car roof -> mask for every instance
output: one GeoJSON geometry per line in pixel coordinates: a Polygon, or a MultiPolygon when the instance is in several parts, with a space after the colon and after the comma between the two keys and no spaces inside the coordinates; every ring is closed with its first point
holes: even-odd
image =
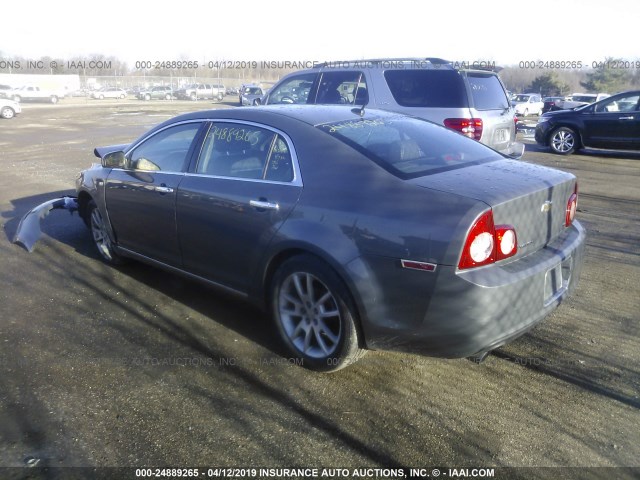
{"type": "MultiPolygon", "coordinates": [[[[284,117],[299,121],[313,126],[327,123],[331,123],[360,118],[359,109],[350,106],[322,105],[267,105],[249,109],[243,108],[232,108],[198,111],[185,114],[173,118],[156,127],[160,128],[166,125],[189,120],[214,119],[223,119],[253,121],[268,124],[284,117]]],[[[396,117],[402,114],[374,109],[369,109],[365,107],[364,118],[396,117]]]]}

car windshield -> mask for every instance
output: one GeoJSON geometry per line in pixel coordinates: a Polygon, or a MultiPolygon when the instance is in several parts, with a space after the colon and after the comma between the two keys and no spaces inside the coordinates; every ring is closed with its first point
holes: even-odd
{"type": "Polygon", "coordinates": [[[477,142],[467,138],[458,133],[418,118],[398,116],[362,118],[322,124],[316,127],[347,144],[399,178],[408,179],[495,160],[502,158],[498,153],[477,142]]]}
{"type": "Polygon", "coordinates": [[[516,95],[513,99],[512,101],[515,102],[526,102],[529,100],[529,96],[527,95],[516,95]]]}
{"type": "Polygon", "coordinates": [[[478,110],[503,110],[509,107],[508,99],[501,83],[497,76],[489,73],[474,73],[467,74],[468,81],[473,99],[473,106],[478,110]]]}
{"type": "Polygon", "coordinates": [[[246,94],[253,95],[258,95],[262,94],[262,92],[260,88],[247,88],[245,92],[246,94]]]}

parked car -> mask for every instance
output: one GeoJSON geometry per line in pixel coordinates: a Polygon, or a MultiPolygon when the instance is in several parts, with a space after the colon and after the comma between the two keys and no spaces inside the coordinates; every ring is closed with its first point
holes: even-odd
{"type": "Polygon", "coordinates": [[[32,248],[29,233],[54,205],[75,207],[88,226],[99,255],[111,265],[132,257],[234,293],[270,310],[284,345],[305,367],[325,371],[336,370],[358,359],[366,349],[404,350],[442,357],[481,356],[528,331],[559,305],[576,288],[583,261],[586,234],[575,218],[578,185],[573,174],[511,160],[481,144],[428,121],[391,112],[333,106],[275,106],[250,109],[200,111],[182,115],[160,124],[130,144],[95,148],[101,163],[82,172],[77,181],[77,199],[55,199],[32,210],[20,223],[14,241],[32,248]]]}
{"type": "Polygon", "coordinates": [[[12,90],[13,90],[11,86],[2,84],[0,84],[0,98],[8,98],[10,97],[6,94],[9,92],[12,90]]]}
{"type": "Polygon", "coordinates": [[[556,106],[560,109],[571,109],[581,107],[601,100],[609,97],[610,95],[606,93],[593,94],[583,93],[575,93],[565,99],[556,102],[556,106]]]}
{"type": "Polygon", "coordinates": [[[59,100],[65,96],[64,91],[51,89],[34,85],[26,85],[19,88],[11,90],[6,92],[6,95],[14,101],[19,102],[24,100],[29,101],[44,101],[52,103],[58,103],[59,100]]]}
{"type": "Polygon", "coordinates": [[[262,101],[262,97],[264,96],[264,92],[262,88],[258,86],[245,86],[243,90],[240,95],[241,103],[242,106],[250,105],[254,106],[261,105],[262,101]]]}
{"type": "Polygon", "coordinates": [[[137,94],[139,99],[148,101],[152,99],[161,99],[170,100],[174,98],[173,89],[169,86],[155,86],[150,89],[142,90],[137,94]]]}
{"type": "Polygon", "coordinates": [[[0,98],[0,117],[4,119],[10,119],[21,113],[21,107],[19,103],[5,98],[0,98]]]}
{"type": "Polygon", "coordinates": [[[176,97],[180,99],[188,99],[194,101],[201,99],[218,99],[220,102],[224,96],[224,91],[220,91],[220,85],[204,84],[195,83],[175,91],[176,97]]]}
{"type": "Polygon", "coordinates": [[[640,113],[639,109],[640,91],[636,90],[621,93],[592,104],[571,110],[564,110],[545,113],[540,118],[536,127],[535,138],[539,144],[549,146],[554,153],[563,154],[570,154],[581,148],[586,147],[631,150],[640,149],[640,113]]]}
{"type": "Polygon", "coordinates": [[[91,92],[91,98],[98,99],[112,98],[121,99],[126,99],[127,95],[126,91],[120,88],[116,87],[105,87],[101,89],[91,92]]]}
{"type": "Polygon", "coordinates": [[[435,58],[414,59],[392,59],[326,63],[315,68],[295,72],[286,76],[272,88],[265,98],[264,104],[294,103],[299,104],[337,104],[377,108],[417,116],[444,125],[506,154],[522,155],[523,145],[515,141],[514,111],[507,96],[506,90],[495,71],[456,69],[451,62],[435,58]]]}
{"type": "Polygon", "coordinates": [[[529,115],[541,115],[544,104],[539,94],[519,94],[512,98],[512,102],[516,115],[528,116],[529,115]]]}
{"type": "Polygon", "coordinates": [[[557,102],[562,102],[566,100],[566,97],[557,96],[555,97],[547,97],[543,98],[543,103],[544,105],[542,109],[542,113],[545,113],[549,111],[554,111],[560,109],[556,105],[557,102]]]}

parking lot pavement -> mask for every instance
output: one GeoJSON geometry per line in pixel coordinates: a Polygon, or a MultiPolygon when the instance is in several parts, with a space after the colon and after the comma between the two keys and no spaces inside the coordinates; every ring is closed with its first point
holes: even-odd
{"type": "Polygon", "coordinates": [[[43,223],[44,237],[31,254],[10,242],[22,215],[40,202],[72,191],[76,174],[95,160],[91,153],[95,146],[128,142],[161,120],[185,111],[213,106],[209,103],[171,102],[111,102],[79,107],[27,106],[19,118],[0,122],[0,202],[3,230],[0,246],[0,466],[172,466],[382,467],[553,466],[598,467],[640,466],[640,299],[640,154],[589,151],[568,157],[554,156],[529,142],[523,161],[563,168],[578,175],[580,188],[578,218],[588,229],[586,262],[576,294],[529,334],[493,353],[482,365],[463,360],[440,360],[396,353],[371,352],[358,364],[331,375],[312,374],[283,357],[268,315],[189,281],[137,263],[114,269],[102,263],[91,245],[87,229],[78,218],[63,211],[53,212],[43,223]]]}

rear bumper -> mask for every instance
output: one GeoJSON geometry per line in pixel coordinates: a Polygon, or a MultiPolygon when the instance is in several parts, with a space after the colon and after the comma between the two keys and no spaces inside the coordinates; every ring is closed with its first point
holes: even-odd
{"type": "Polygon", "coordinates": [[[389,286],[390,289],[403,290],[408,293],[404,299],[404,304],[390,305],[370,311],[363,324],[367,348],[406,351],[447,358],[462,358],[496,348],[516,338],[532,328],[562,303],[576,289],[583,263],[586,233],[577,221],[560,236],[545,248],[510,263],[460,271],[451,266],[437,266],[437,278],[428,273],[413,274],[411,284],[389,286]],[[414,322],[406,322],[389,312],[418,313],[414,322]],[[415,285],[421,274],[425,285],[415,285]],[[420,289],[431,283],[432,292],[420,289]]]}
{"type": "Polygon", "coordinates": [[[521,158],[524,152],[525,148],[524,144],[519,142],[512,142],[505,148],[498,151],[504,155],[508,156],[508,157],[517,159],[521,158]]]}

